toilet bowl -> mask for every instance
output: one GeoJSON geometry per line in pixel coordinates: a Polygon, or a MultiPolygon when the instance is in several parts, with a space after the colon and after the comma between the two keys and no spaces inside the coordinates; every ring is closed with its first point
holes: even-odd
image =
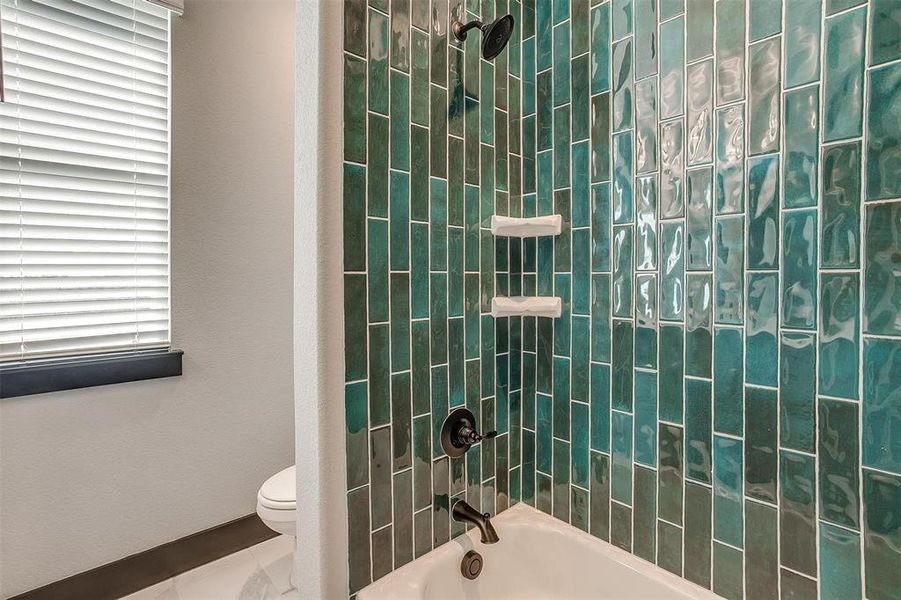
{"type": "Polygon", "coordinates": [[[270,528],[279,533],[296,537],[296,466],[291,466],[275,474],[265,481],[258,492],[257,507],[257,513],[263,522],[270,528]]]}

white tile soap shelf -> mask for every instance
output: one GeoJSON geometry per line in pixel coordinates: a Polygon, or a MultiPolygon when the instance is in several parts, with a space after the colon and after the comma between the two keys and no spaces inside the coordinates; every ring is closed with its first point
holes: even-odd
{"type": "Polygon", "coordinates": [[[491,315],[496,318],[502,317],[519,316],[546,317],[557,318],[562,315],[562,301],[559,297],[549,296],[520,296],[518,297],[496,297],[492,298],[491,315]]]}
{"type": "Polygon", "coordinates": [[[562,218],[560,214],[526,218],[521,218],[492,215],[490,226],[492,234],[497,236],[522,238],[527,237],[550,236],[559,235],[562,230],[562,218]]]}

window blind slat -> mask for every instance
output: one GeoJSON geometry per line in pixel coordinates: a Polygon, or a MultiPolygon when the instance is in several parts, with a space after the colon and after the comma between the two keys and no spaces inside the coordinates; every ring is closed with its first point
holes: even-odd
{"type": "Polygon", "coordinates": [[[7,101],[0,104],[0,361],[16,361],[65,355],[165,347],[170,342],[169,275],[169,13],[142,0],[2,0],[3,63],[7,101]]]}

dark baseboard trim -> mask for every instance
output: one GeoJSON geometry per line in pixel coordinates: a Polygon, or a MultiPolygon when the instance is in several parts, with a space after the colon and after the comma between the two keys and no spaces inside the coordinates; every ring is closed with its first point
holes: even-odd
{"type": "Polygon", "coordinates": [[[0,365],[0,375],[2,382],[0,389],[0,398],[10,398],[36,394],[181,375],[183,351],[168,349],[131,352],[125,352],[27,361],[23,363],[11,363],[0,365]]]}
{"type": "Polygon", "coordinates": [[[127,557],[16,596],[9,600],[115,600],[195,568],[274,537],[278,534],[265,526],[255,513],[127,557]]]}

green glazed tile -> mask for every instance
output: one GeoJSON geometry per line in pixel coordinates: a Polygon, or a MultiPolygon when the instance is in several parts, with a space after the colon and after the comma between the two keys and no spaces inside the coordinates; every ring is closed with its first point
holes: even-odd
{"type": "Polygon", "coordinates": [[[675,218],[680,218],[684,216],[684,197],[683,193],[684,183],[684,129],[682,119],[677,119],[660,125],[660,150],[661,154],[660,163],[661,172],[660,195],[660,215],[662,219],[675,218]]]}
{"type": "Polygon", "coordinates": [[[448,381],[449,373],[449,365],[442,365],[437,367],[432,368],[431,408],[432,454],[433,459],[445,456],[441,447],[440,434],[442,425],[449,411],[448,381]]]}
{"type": "Polygon", "coordinates": [[[409,372],[392,374],[391,381],[391,418],[392,450],[392,471],[395,472],[410,468],[412,464],[412,413],[411,390],[411,376],[409,372]]]}
{"type": "Polygon", "coordinates": [[[635,70],[635,80],[657,73],[657,53],[658,49],[657,36],[657,0],[632,0],[633,10],[635,53],[634,58],[635,70]]]}
{"type": "MultiPolygon", "coordinates": [[[[402,557],[395,559],[393,555],[392,543],[393,537],[393,527],[390,525],[372,533],[372,539],[373,563],[372,567],[374,580],[380,578],[388,574],[393,568],[394,560],[400,561],[405,559],[402,557]]],[[[400,530],[397,534],[401,534],[400,530]]]]}
{"type": "Polygon", "coordinates": [[[367,62],[368,76],[368,94],[369,110],[384,114],[388,113],[389,90],[388,83],[389,62],[388,33],[388,17],[380,12],[369,9],[369,54],[367,62]]]}
{"type": "Polygon", "coordinates": [[[776,37],[749,46],[749,84],[748,121],[748,153],[752,155],[768,153],[779,150],[781,117],[781,37],[776,37]]]}
{"type": "Polygon", "coordinates": [[[539,393],[536,398],[537,404],[536,449],[536,468],[545,473],[551,473],[552,467],[552,426],[551,419],[552,405],[550,397],[539,393]]]}
{"type": "Polygon", "coordinates": [[[715,301],[714,306],[714,322],[739,325],[743,323],[744,309],[744,218],[740,216],[715,218],[716,238],[716,264],[714,284],[715,301]]]}
{"type": "Polygon", "coordinates": [[[613,359],[612,363],[613,375],[613,407],[622,410],[632,410],[632,322],[615,320],[613,322],[613,359]]]}
{"type": "Polygon", "coordinates": [[[392,168],[408,170],[410,166],[410,133],[409,76],[397,71],[390,71],[390,151],[392,168]]]}
{"type": "Polygon", "coordinates": [[[660,282],[660,318],[666,320],[682,320],[684,312],[683,297],[685,274],[683,252],[684,254],[685,225],[680,221],[662,223],[661,228],[660,267],[661,271],[660,282]]]}
{"type": "Polygon", "coordinates": [[[572,59],[571,67],[571,103],[572,137],[574,141],[586,140],[589,136],[590,126],[589,81],[589,59],[587,54],[572,59]]]}
{"type": "Polygon", "coordinates": [[[745,531],[745,577],[748,598],[778,598],[779,571],[778,550],[778,512],[776,508],[758,503],[747,499],[744,504],[747,524],[745,531]]]}
{"type": "Polygon", "coordinates": [[[658,123],[657,106],[657,77],[653,76],[640,81],[635,84],[635,171],[640,174],[653,172],[657,170],[657,127],[658,123]]]}
{"type": "MultiPolygon", "coordinates": [[[[748,164],[748,254],[747,263],[749,269],[774,269],[779,267],[779,155],[768,155],[749,159],[748,164]]],[[[790,174],[786,173],[786,179],[790,174]]]]}
{"type": "Polygon", "coordinates": [[[870,27],[871,34],[870,39],[870,65],[876,65],[891,61],[901,57],[901,13],[895,0],[873,0],[871,4],[870,15],[871,22],[870,27]]]}
{"type": "Polygon", "coordinates": [[[660,355],[659,366],[660,382],[659,389],[660,419],[681,423],[683,414],[683,381],[684,377],[683,340],[684,331],[682,325],[661,325],[659,330],[660,342],[660,355]]]}
{"type": "Polygon", "coordinates": [[[448,4],[444,2],[432,2],[430,37],[431,55],[430,59],[431,71],[431,81],[446,87],[447,65],[448,31],[448,4]]]}
{"type": "MultiPolygon", "coordinates": [[[[818,154],[819,122],[819,86],[815,85],[790,92],[785,94],[785,172],[783,182],[784,207],[791,208],[814,206],[817,202],[818,154]]],[[[824,172],[824,184],[830,183],[824,172]]],[[[824,185],[824,194],[827,193],[824,185]]]]}
{"type": "Polygon", "coordinates": [[[344,54],[344,88],[343,111],[344,133],[344,160],[360,163],[366,163],[366,61],[349,54],[344,54]]]}
{"type": "Polygon", "coordinates": [[[683,94],[684,82],[683,73],[685,58],[684,18],[679,17],[660,24],[660,115],[662,120],[683,114],[683,94]]]}
{"type": "Polygon", "coordinates": [[[448,231],[448,314],[452,317],[461,317],[464,313],[464,229],[457,227],[450,227],[448,231]]]}
{"type": "Polygon", "coordinates": [[[552,2],[536,1],[535,12],[536,36],[536,66],[538,71],[542,71],[552,66],[552,34],[553,18],[551,10],[552,8],[552,2]]]}
{"type": "Polygon", "coordinates": [[[366,54],[366,31],[367,23],[366,18],[367,4],[366,0],[351,0],[344,3],[344,49],[357,55],[365,58],[366,54]]]}
{"type": "Polygon", "coordinates": [[[633,540],[633,547],[632,552],[637,556],[652,563],[655,561],[656,553],[656,474],[654,470],[636,466],[634,474],[633,540]]]}
{"type": "Polygon", "coordinates": [[[743,547],[742,494],[743,469],[742,464],[742,441],[714,435],[713,460],[713,499],[714,539],[739,548],[743,547]]]}
{"type": "Polygon", "coordinates": [[[657,368],[657,318],[656,309],[657,283],[655,274],[640,274],[636,279],[636,301],[635,355],[634,359],[636,367],[649,368],[657,368]]]}
{"type": "Polygon", "coordinates": [[[660,21],[662,21],[681,14],[685,11],[685,0],[659,0],[660,21]]]}
{"type": "Polygon", "coordinates": [[[419,558],[432,550],[432,515],[430,510],[422,510],[414,515],[414,557],[419,558]]]}
{"type": "Polygon", "coordinates": [[[661,422],[659,440],[659,473],[657,495],[658,493],[658,516],[672,523],[681,525],[683,521],[682,517],[683,511],[683,431],[681,427],[661,422]]]}
{"type": "Polygon", "coordinates": [[[901,543],[901,480],[899,476],[864,470],[864,546],[866,591],[866,597],[878,600],[887,600],[896,596],[901,582],[901,543]]]}
{"type": "MultiPolygon", "coordinates": [[[[410,182],[410,218],[417,221],[428,221],[429,217],[429,158],[430,150],[429,133],[427,128],[411,125],[411,170],[409,178],[410,182]]],[[[387,155],[384,160],[387,166],[387,155]]]]}
{"type": "MultiPolygon", "coordinates": [[[[391,66],[405,72],[410,69],[410,2],[399,2],[395,0],[391,5],[391,66]]],[[[369,56],[372,61],[372,40],[370,39],[370,49],[369,56]]]]}
{"type": "Polygon", "coordinates": [[[632,301],[632,226],[626,225],[614,227],[613,248],[612,308],[614,316],[631,317],[632,301]]]}
{"type": "Polygon", "coordinates": [[[409,369],[410,361],[410,281],[408,273],[390,273],[390,323],[391,345],[391,363],[393,373],[409,369]]]}
{"type": "Polygon", "coordinates": [[[821,333],[819,352],[819,393],[830,396],[853,399],[858,399],[859,366],[858,361],[860,345],[859,334],[859,277],[857,273],[821,273],[820,329],[821,333]]]}
{"type": "Polygon", "coordinates": [[[746,358],[745,367],[747,383],[772,386],[777,386],[777,344],[776,337],[778,322],[778,273],[749,273],[747,289],[746,358]]]}
{"type": "Polygon", "coordinates": [[[390,523],[392,519],[392,467],[391,426],[373,430],[370,435],[370,454],[369,463],[371,483],[371,522],[374,529],[380,528],[390,523]]]}
{"type": "Polygon", "coordinates": [[[631,504],[632,500],[632,415],[612,410],[611,418],[612,466],[612,498],[620,502],[631,504]]]}
{"type": "Polygon", "coordinates": [[[571,192],[568,188],[554,191],[554,213],[562,216],[562,233],[555,237],[554,244],[554,268],[555,272],[567,272],[572,271],[572,259],[571,192]]]}
{"type": "Polygon", "coordinates": [[[554,27],[553,36],[553,90],[554,106],[559,106],[570,101],[570,25],[568,21],[554,27]]]}
{"type": "Polygon", "coordinates": [[[811,452],[815,451],[815,433],[816,355],[816,338],[814,334],[784,332],[781,337],[780,352],[780,443],[782,447],[811,452]]]}
{"type": "Polygon", "coordinates": [[[389,202],[389,175],[388,164],[389,142],[389,119],[370,112],[369,119],[369,144],[368,148],[369,160],[367,170],[368,177],[367,182],[367,208],[369,216],[387,217],[389,202]]]}
{"type": "Polygon", "coordinates": [[[570,17],[570,0],[553,0],[553,20],[555,24],[561,23],[570,17]]]}
{"type": "Polygon", "coordinates": [[[413,411],[413,415],[420,415],[429,411],[431,395],[430,390],[430,330],[428,321],[418,321],[412,323],[412,335],[411,345],[412,367],[413,411]]]}
{"type": "MultiPolygon", "coordinates": [[[[447,128],[449,133],[460,137],[464,136],[465,96],[464,67],[463,51],[451,46],[448,56],[448,89],[447,128]]],[[[413,73],[411,79],[411,117],[413,121],[424,125],[428,123],[428,114],[420,114],[425,100],[424,95],[425,85],[419,82],[419,77],[428,82],[428,66],[424,57],[419,57],[414,53],[413,73]],[[417,76],[416,68],[421,68],[422,72],[417,76]],[[422,67],[417,67],[417,60],[423,63],[422,67]],[[419,103],[420,109],[413,108],[419,103]],[[424,94],[418,98],[417,94],[424,94]]],[[[413,34],[413,40],[414,46],[419,43],[420,33],[414,29],[413,34]]],[[[423,36],[424,44],[427,44],[427,39],[423,36]]]]}
{"type": "Polygon", "coordinates": [[[589,144],[586,140],[572,145],[572,166],[571,170],[572,180],[571,186],[572,206],[572,227],[588,227],[590,223],[591,201],[589,190],[589,144]]]}
{"type": "MultiPolygon", "coordinates": [[[[412,252],[410,264],[410,315],[414,320],[429,316],[429,252],[412,252]]],[[[411,223],[410,228],[410,245],[414,248],[427,248],[429,243],[429,226],[424,223],[411,223]]]]}
{"type": "Polygon", "coordinates": [[[828,16],[845,10],[864,3],[867,0],[826,0],[826,15],[828,16]]]}
{"type": "Polygon", "coordinates": [[[898,181],[897,173],[901,159],[901,144],[899,140],[896,109],[901,97],[901,65],[895,63],[870,71],[869,106],[867,119],[868,127],[866,171],[867,175],[867,200],[895,198],[901,195],[901,185],[898,181]]]}
{"type": "Polygon", "coordinates": [[[536,473],[536,508],[548,514],[551,514],[552,505],[551,494],[552,485],[550,476],[542,473],[536,473]]]}
{"type": "Polygon", "coordinates": [[[536,83],[535,56],[535,37],[523,40],[522,51],[522,111],[524,116],[534,115],[535,111],[535,95],[536,83]]]}
{"type": "Polygon", "coordinates": [[[574,526],[586,532],[589,530],[589,504],[590,506],[589,494],[586,490],[573,486],[571,489],[571,498],[570,523],[574,526]]]}
{"type": "Polygon", "coordinates": [[[409,270],[409,233],[410,189],[409,174],[393,170],[390,174],[390,209],[389,232],[390,243],[389,247],[390,253],[390,269],[395,270],[409,270]]]}
{"type": "Polygon", "coordinates": [[[745,9],[744,2],[729,1],[716,3],[716,102],[717,106],[744,98],[745,52],[745,9]]]}
{"type": "MultiPolygon", "coordinates": [[[[709,59],[686,67],[687,127],[689,142],[687,146],[687,164],[694,165],[707,163],[712,160],[713,144],[713,79],[714,73],[713,60],[709,59]]],[[[689,4],[690,7],[701,0],[695,0],[689,4]]]]}
{"type": "Polygon", "coordinates": [[[343,216],[344,267],[345,271],[366,271],[366,203],[365,199],[366,191],[366,167],[345,163],[343,167],[343,216]]]}
{"type": "Polygon", "coordinates": [[[365,274],[345,274],[344,279],[344,336],[347,343],[345,355],[345,381],[356,381],[367,377],[367,342],[368,338],[367,321],[367,291],[365,274]]]}
{"type": "Polygon", "coordinates": [[[785,87],[789,88],[818,80],[820,76],[820,48],[822,9],[822,2],[818,0],[792,0],[790,9],[785,12],[784,38],[785,42],[785,87]]]}
{"type": "Polygon", "coordinates": [[[446,181],[432,177],[430,181],[430,243],[431,247],[430,258],[430,263],[432,271],[439,271],[446,270],[447,264],[447,186],[446,181]]]}
{"type": "MultiPolygon", "coordinates": [[[[634,427],[634,457],[636,462],[650,466],[656,466],[657,434],[657,387],[656,374],[638,370],[635,374],[634,427]]],[[[655,492],[651,491],[652,497],[655,492]]]]}
{"type": "Polygon", "coordinates": [[[713,196],[712,177],[712,167],[703,167],[686,172],[686,204],[687,212],[685,238],[685,268],[689,271],[698,270],[707,271],[712,270],[713,256],[712,205],[713,196]]]}
{"type": "Polygon", "coordinates": [[[590,25],[591,32],[590,67],[591,94],[595,94],[610,90],[609,58],[610,54],[610,4],[608,3],[591,8],[590,25]]]}
{"type": "Polygon", "coordinates": [[[743,575],[742,571],[743,561],[743,551],[715,542],[713,542],[713,584],[712,588],[715,593],[730,600],[740,600],[743,596],[743,575]]]}
{"type": "Polygon", "coordinates": [[[633,221],[633,174],[632,151],[632,135],[630,131],[612,136],[613,154],[613,215],[614,223],[627,223],[633,221]]]}
{"type": "Polygon", "coordinates": [[[716,115],[717,130],[715,164],[716,169],[715,180],[716,214],[722,214],[744,212],[744,189],[745,185],[744,168],[744,105],[737,105],[717,110],[716,115]]]}
{"type": "Polygon", "coordinates": [[[610,404],[610,366],[593,362],[590,367],[591,373],[591,402],[590,406],[591,432],[590,445],[592,450],[609,452],[610,404]]]}
{"type": "Polygon", "coordinates": [[[479,99],[481,95],[481,74],[480,45],[479,36],[473,35],[468,37],[463,44],[464,96],[470,98],[479,99]]]}
{"type": "Polygon", "coordinates": [[[367,385],[365,381],[345,385],[345,436],[347,487],[352,489],[368,483],[369,479],[368,466],[368,410],[367,385]]]}
{"type": "Polygon", "coordinates": [[[553,437],[566,441],[570,441],[570,413],[571,409],[570,390],[570,359],[554,357],[553,374],[554,378],[553,387],[553,437]]]}
{"type": "Polygon", "coordinates": [[[613,78],[613,100],[612,123],[614,133],[632,127],[633,94],[632,75],[632,38],[614,43],[612,52],[613,78]]]}
{"type": "Polygon", "coordinates": [[[812,329],[816,326],[817,290],[816,267],[817,263],[817,212],[813,209],[789,212],[783,215],[782,237],[783,241],[782,255],[783,265],[782,292],[782,324],[787,327],[812,329]]]}
{"type": "Polygon", "coordinates": [[[779,488],[780,536],[780,555],[782,565],[811,576],[816,576],[816,490],[815,457],[782,450],[780,450],[780,484],[779,488]]]}
{"type": "Polygon", "coordinates": [[[572,54],[576,56],[589,51],[589,34],[590,30],[589,11],[589,0],[572,0],[570,20],[572,24],[572,54]]]}
{"type": "Polygon", "coordinates": [[[610,522],[611,522],[610,540],[612,544],[628,552],[632,551],[632,509],[619,503],[613,502],[611,506],[610,522]]]}
{"type": "Polygon", "coordinates": [[[714,335],[714,346],[716,350],[714,361],[713,383],[714,393],[714,431],[741,436],[743,429],[743,399],[744,359],[742,329],[716,327],[714,335]]]}
{"type": "MultiPolygon", "coordinates": [[[[494,79],[494,65],[491,63],[482,63],[480,74],[481,80],[480,84],[481,94],[479,99],[480,111],[480,141],[484,144],[493,144],[494,140],[494,116],[495,104],[494,87],[493,83],[494,79]]],[[[486,170],[483,168],[483,175],[486,170]]]]}
{"type": "Polygon", "coordinates": [[[662,568],[678,576],[682,577],[682,562],[683,558],[682,551],[682,529],[663,521],[657,521],[657,553],[656,562],[662,568]]]}
{"type": "Polygon", "coordinates": [[[611,9],[612,33],[614,40],[618,40],[632,33],[632,21],[633,7],[632,9],[633,0],[611,0],[611,9]]]}
{"type": "Polygon", "coordinates": [[[571,480],[573,484],[587,488],[589,484],[589,406],[575,401],[572,405],[571,418],[571,480]]]}
{"type": "Polygon", "coordinates": [[[901,275],[897,268],[898,254],[901,247],[901,201],[867,206],[864,239],[866,259],[864,277],[864,331],[871,333],[893,335],[901,334],[901,275]]]}
{"type": "Polygon", "coordinates": [[[479,189],[473,186],[465,186],[465,216],[464,239],[464,267],[467,272],[478,271],[480,262],[479,237],[480,217],[479,213],[480,209],[479,202],[479,189]]]}
{"type": "Polygon", "coordinates": [[[433,366],[447,362],[447,277],[445,273],[432,273],[430,277],[430,319],[431,359],[433,366]]]}
{"type": "Polygon", "coordinates": [[[820,539],[819,537],[821,596],[823,600],[843,600],[847,598],[862,598],[860,561],[861,549],[860,534],[821,521],[819,525],[820,539]]]}
{"type": "Polygon", "coordinates": [[[572,235],[572,277],[573,289],[572,294],[573,314],[590,315],[590,280],[591,276],[590,251],[590,230],[586,228],[573,230],[572,235]]]}
{"type": "Polygon", "coordinates": [[[863,462],[865,466],[879,468],[901,474],[901,447],[899,443],[901,428],[901,410],[899,410],[899,398],[901,398],[901,341],[894,339],[867,339],[864,344],[863,397],[863,462]]]}
{"type": "MultiPolygon", "coordinates": [[[[492,478],[496,477],[496,466],[497,454],[496,449],[499,442],[506,439],[502,436],[494,439],[484,440],[481,443],[481,477],[483,481],[492,478]]],[[[481,419],[480,421],[482,429],[488,431],[495,431],[499,429],[497,425],[495,409],[495,397],[484,398],[481,402],[481,419]]],[[[484,500],[485,496],[483,494],[483,507],[486,504],[484,500]]]]}
{"type": "Polygon", "coordinates": [[[591,182],[610,181],[610,152],[609,147],[610,123],[609,119],[610,103],[610,93],[606,92],[592,96],[591,101],[591,127],[590,131],[591,147],[590,159],[591,167],[591,182]]]}
{"type": "Polygon", "coordinates": [[[821,202],[822,226],[821,249],[821,267],[828,268],[858,267],[860,260],[860,224],[859,213],[861,182],[861,150],[860,141],[828,147],[823,150],[823,193],[821,202]]]}
{"type": "Polygon", "coordinates": [[[464,128],[465,128],[464,147],[465,183],[477,185],[480,183],[480,161],[479,124],[480,113],[477,101],[467,97],[465,100],[465,107],[464,128]]]}
{"type": "MultiPolygon", "coordinates": [[[[429,36],[416,29],[413,29],[412,40],[412,68],[410,72],[410,120],[419,125],[429,125],[429,36]]],[[[454,105],[456,109],[454,113],[461,121],[463,117],[463,98],[461,97],[458,104],[454,105]]],[[[459,71],[453,71],[458,78],[462,78],[464,68],[460,64],[459,71]]],[[[463,58],[456,51],[452,56],[463,58]]],[[[414,8],[419,2],[414,1],[414,8]]],[[[461,94],[464,88],[460,86],[461,94]]]]}
{"type": "Polygon", "coordinates": [[[690,556],[693,560],[686,560],[684,567],[684,577],[688,580],[707,589],[711,588],[712,495],[711,488],[689,482],[685,482],[685,502],[684,553],[686,557],[690,556]]]}
{"type": "Polygon", "coordinates": [[[750,0],[749,5],[749,37],[751,42],[767,37],[780,32],[782,24],[781,20],[782,16],[782,0],[750,0]]]}
{"type": "Polygon", "coordinates": [[[610,183],[597,183],[591,186],[591,268],[593,272],[610,270],[610,183]]]}
{"type": "Polygon", "coordinates": [[[608,455],[592,451],[590,459],[591,465],[591,477],[589,490],[591,502],[590,513],[590,533],[596,537],[608,541],[610,534],[609,522],[610,518],[610,460],[608,455]]]}
{"type": "Polygon", "coordinates": [[[561,317],[554,325],[554,343],[553,348],[556,356],[570,356],[571,340],[572,336],[570,319],[571,315],[571,274],[558,274],[555,276],[554,295],[562,299],[563,304],[561,317]]]}
{"type": "Polygon", "coordinates": [[[832,141],[860,135],[862,127],[866,17],[866,6],[826,20],[824,80],[823,141],[832,141]]]}
{"type": "Polygon", "coordinates": [[[552,495],[553,517],[569,523],[570,495],[569,491],[570,467],[570,443],[554,438],[553,445],[553,490],[552,495]]]}
{"type": "Polygon", "coordinates": [[[570,150],[571,134],[569,122],[570,120],[570,105],[565,105],[554,109],[554,188],[563,188],[569,186],[570,182],[570,150]]]}
{"type": "Polygon", "coordinates": [[[635,258],[635,269],[641,271],[656,269],[657,261],[657,187],[657,181],[656,174],[636,178],[636,185],[635,209],[636,217],[635,258]]]}
{"type": "Polygon", "coordinates": [[[551,383],[553,368],[553,362],[552,358],[553,350],[553,325],[551,321],[546,319],[539,319],[538,324],[537,355],[537,365],[536,374],[538,391],[545,393],[550,393],[552,387],[551,383]]]}
{"type": "Polygon", "coordinates": [[[545,215],[553,214],[553,160],[552,151],[548,150],[537,154],[537,178],[538,182],[537,191],[537,201],[538,215],[544,216],[545,215]]]}
{"type": "Polygon", "coordinates": [[[747,496],[772,503],[776,503],[777,475],[778,463],[777,458],[778,438],[777,390],[747,386],[745,390],[745,413],[746,417],[745,432],[745,484],[747,496]]]}
{"type": "Polygon", "coordinates": [[[609,299],[610,279],[609,274],[594,274],[592,278],[592,301],[591,312],[592,318],[591,341],[591,358],[595,361],[610,362],[610,329],[609,320],[611,311],[609,299]]]}
{"type": "Polygon", "coordinates": [[[686,338],[685,342],[686,352],[686,375],[690,375],[702,377],[710,377],[711,373],[712,341],[711,323],[712,319],[711,311],[712,283],[710,275],[698,274],[687,274],[686,279],[686,338]]]}
{"type": "Polygon", "coordinates": [[[433,462],[432,476],[433,532],[433,543],[435,547],[450,541],[450,507],[451,499],[449,493],[449,471],[450,467],[448,457],[443,456],[433,462]]]}
{"type": "Polygon", "coordinates": [[[362,486],[347,493],[348,525],[348,540],[349,592],[354,593],[371,583],[370,524],[370,486],[362,486]]]}
{"type": "Polygon", "coordinates": [[[480,178],[481,182],[480,189],[480,209],[481,225],[484,229],[490,227],[490,218],[495,212],[495,204],[496,196],[494,170],[494,146],[483,143],[481,147],[480,178]]]}
{"type": "Polygon", "coordinates": [[[693,379],[686,379],[685,386],[685,473],[687,478],[706,483],[711,483],[711,385],[709,381],[693,379]]]}
{"type": "Polygon", "coordinates": [[[819,518],[841,525],[859,529],[859,514],[860,506],[858,493],[860,478],[860,469],[858,443],[858,403],[820,398],[819,403],[819,419],[818,450],[820,475],[819,480],[819,518]]]}
{"type": "Polygon", "coordinates": [[[430,174],[435,177],[447,178],[447,92],[442,88],[432,84],[430,103],[431,107],[430,118],[430,174]]]}
{"type": "Polygon", "coordinates": [[[713,54],[714,22],[714,0],[688,0],[686,8],[686,61],[693,61],[713,54]]]}
{"type": "Polygon", "coordinates": [[[369,322],[387,322],[389,317],[388,293],[388,257],[389,253],[388,238],[388,222],[377,219],[368,219],[368,288],[369,322]]]}

